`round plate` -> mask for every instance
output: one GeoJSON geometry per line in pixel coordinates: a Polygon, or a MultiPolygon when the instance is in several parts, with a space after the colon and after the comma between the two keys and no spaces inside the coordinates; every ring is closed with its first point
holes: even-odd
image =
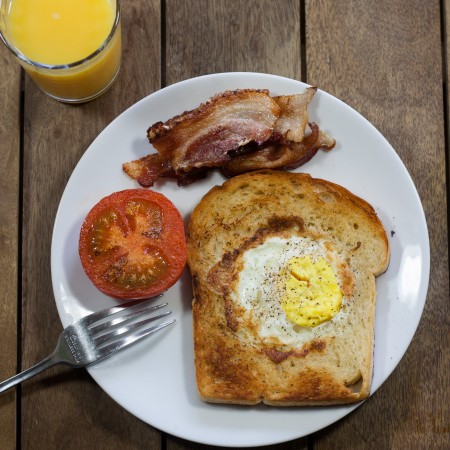
{"type": "MultiPolygon", "coordinates": [[[[319,89],[309,107],[310,119],[337,140],[336,148],[329,152],[320,151],[313,159],[297,170],[340,184],[372,204],[383,223],[389,236],[391,248],[390,269],[377,279],[377,292],[374,363],[372,393],[386,380],[403,356],[417,328],[425,302],[429,275],[429,245],[427,228],[422,206],[413,182],[397,154],[381,134],[365,119],[345,103],[319,89]]],[[[336,421],[355,409],[358,405],[323,407],[300,407],[280,408],[263,406],[247,407],[203,403],[197,396],[195,376],[191,316],[191,291],[189,274],[187,269],[178,283],[164,294],[176,319],[175,325],[88,369],[93,378],[114,400],[134,415],[156,428],[188,440],[212,445],[231,446],[256,446],[284,442],[310,434],[336,421]]],[[[154,151],[147,141],[146,130],[152,124],[194,108],[214,94],[228,89],[245,88],[268,88],[273,96],[303,92],[306,85],[297,81],[273,75],[250,73],[223,73],[195,78],[169,86],[141,100],[116,118],[96,139],[81,158],[64,191],[55,222],[52,244],[51,263],[53,288],[61,321],[65,327],[87,314],[114,304],[114,300],[103,295],[90,282],[83,271],[78,254],[78,240],[81,224],[91,207],[103,197],[115,191],[139,186],[122,172],[122,163],[136,159],[154,151]]],[[[187,222],[194,207],[211,187],[224,181],[220,173],[213,173],[207,178],[181,189],[172,179],[157,184],[154,189],[163,193],[176,205],[187,222]]]]}

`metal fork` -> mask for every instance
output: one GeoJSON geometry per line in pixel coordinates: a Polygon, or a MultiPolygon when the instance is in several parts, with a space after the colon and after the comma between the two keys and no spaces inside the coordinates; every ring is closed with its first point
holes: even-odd
{"type": "Polygon", "coordinates": [[[164,311],[157,315],[151,315],[156,311],[160,310],[168,305],[167,303],[154,305],[155,298],[144,301],[132,301],[93,313],[66,327],[61,334],[54,352],[39,363],[32,367],[0,383],[0,393],[33,376],[57,364],[64,364],[76,368],[87,366],[99,361],[124,348],[148,335],[152,334],[173,323],[174,319],[147,326],[151,323],[157,321],[170,314],[172,311],[164,311]],[[137,322],[135,321],[147,317],[137,322]]]}

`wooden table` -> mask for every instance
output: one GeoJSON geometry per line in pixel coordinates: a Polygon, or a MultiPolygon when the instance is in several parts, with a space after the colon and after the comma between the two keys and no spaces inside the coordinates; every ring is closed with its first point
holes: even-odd
{"type": "MultiPolygon", "coordinates": [[[[0,184],[0,271],[3,280],[0,308],[0,379],[30,366],[51,352],[61,330],[52,291],[50,268],[51,235],[55,215],[65,184],[81,156],[100,131],[131,104],[166,85],[203,74],[232,71],[255,71],[281,75],[314,84],[351,105],[376,126],[397,151],[416,184],[428,221],[431,249],[431,276],[426,306],[416,334],[404,358],[383,386],[355,412],[329,427],[310,436],[270,448],[311,449],[450,449],[450,410],[448,225],[449,147],[448,93],[450,0],[393,0],[373,1],[321,0],[123,0],[123,57],[120,75],[112,88],[99,99],[77,107],[52,101],[38,90],[4,47],[0,47],[0,184]]],[[[74,371],[58,368],[0,396],[0,449],[190,449],[207,448],[162,433],[137,419],[113,402],[84,370],[74,371]]]]}

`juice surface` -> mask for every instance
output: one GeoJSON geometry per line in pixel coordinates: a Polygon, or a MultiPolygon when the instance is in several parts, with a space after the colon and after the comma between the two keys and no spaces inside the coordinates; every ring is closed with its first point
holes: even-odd
{"type": "Polygon", "coordinates": [[[7,18],[7,28],[12,43],[29,59],[36,62],[52,65],[68,64],[85,58],[98,49],[108,36],[112,28],[116,12],[116,0],[11,0],[7,18]]]}

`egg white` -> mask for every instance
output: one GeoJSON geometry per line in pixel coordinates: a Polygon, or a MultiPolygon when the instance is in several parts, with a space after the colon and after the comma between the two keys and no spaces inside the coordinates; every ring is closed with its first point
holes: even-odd
{"type": "Polygon", "coordinates": [[[264,344],[281,345],[298,348],[313,339],[331,334],[336,331],[331,322],[345,320],[345,296],[343,299],[340,311],[331,321],[327,321],[316,327],[303,327],[290,322],[281,305],[282,292],[279,281],[283,269],[292,257],[308,255],[314,261],[321,257],[329,263],[337,275],[338,281],[342,287],[338,269],[339,256],[325,247],[325,242],[304,237],[293,236],[288,239],[277,237],[268,238],[265,242],[254,248],[247,250],[243,255],[243,268],[239,274],[238,281],[231,295],[232,300],[245,311],[241,316],[243,321],[252,324],[244,328],[257,334],[254,338],[264,344]]]}

